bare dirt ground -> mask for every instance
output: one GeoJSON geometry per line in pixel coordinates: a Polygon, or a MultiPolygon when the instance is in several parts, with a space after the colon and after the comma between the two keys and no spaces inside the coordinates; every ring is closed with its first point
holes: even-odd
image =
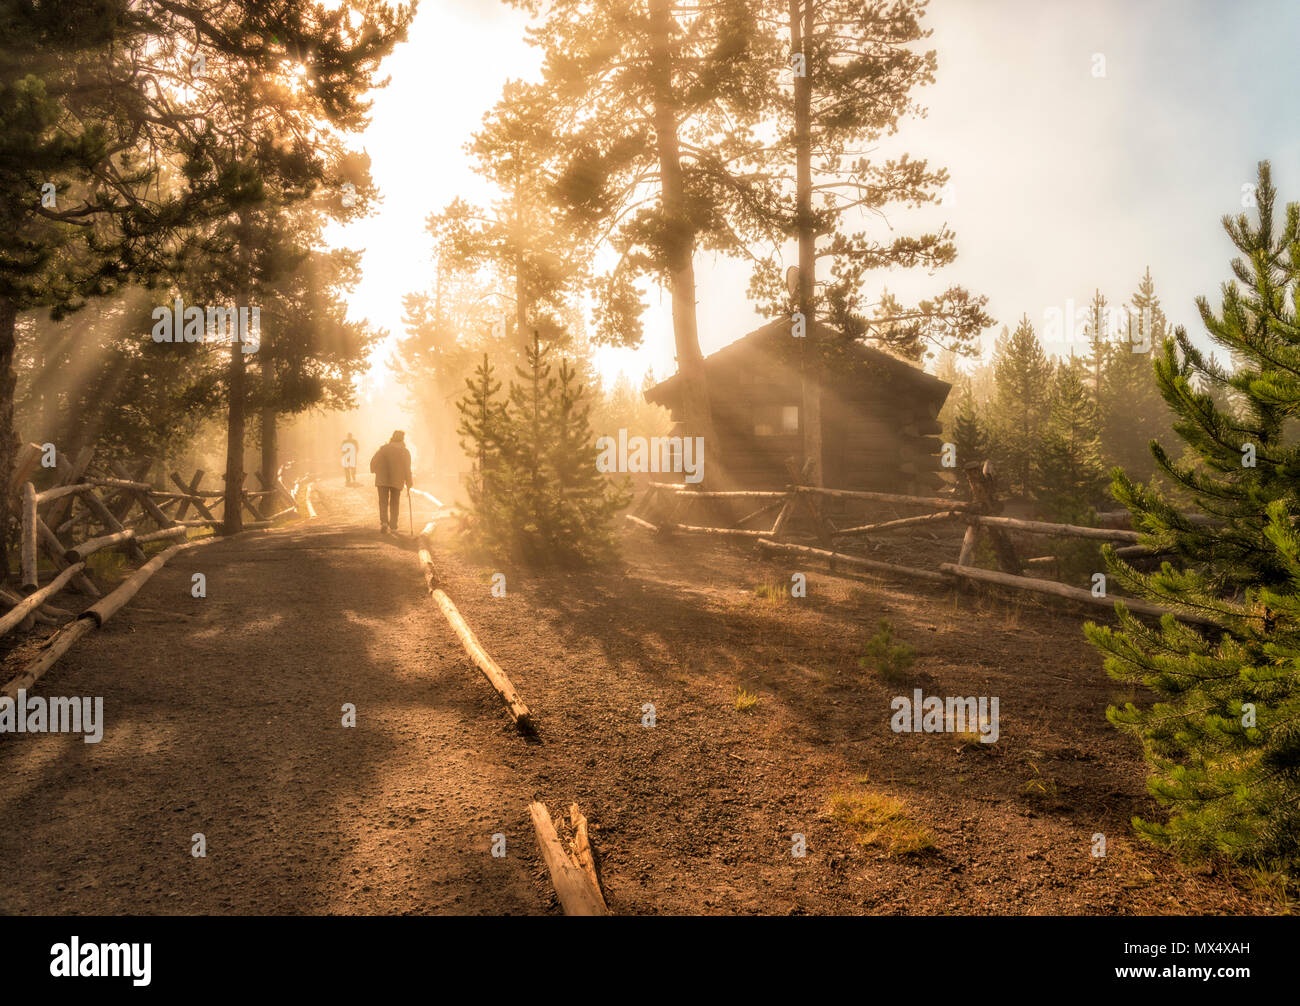
{"type": "Polygon", "coordinates": [[[462,558],[447,524],[438,530],[444,587],[534,711],[539,739],[522,739],[426,594],[410,544],[378,537],[371,488],[322,487],[319,520],[209,545],[171,561],[115,620],[83,641],[36,686],[41,695],[104,695],[107,726],[102,743],[42,735],[0,737],[0,859],[7,873],[0,909],[12,913],[554,913],[558,910],[528,822],[527,800],[540,797],[558,818],[574,799],[591,819],[607,898],[615,913],[938,914],[1268,913],[1277,903],[1214,873],[1190,870],[1133,839],[1129,818],[1153,812],[1138,750],[1104,721],[1105,705],[1123,698],[1080,633],[1081,613],[883,578],[843,579],[796,559],[760,560],[749,548],[625,532],[623,562],[611,571],[535,574],[476,565],[462,558]],[[928,695],[999,696],[1001,738],[993,745],[964,743],[952,735],[891,732],[889,699],[916,688],[928,695]],[[825,812],[833,794],[853,791],[900,798],[934,848],[907,856],[864,845],[825,812]],[[857,662],[882,617],[918,652],[904,678],[888,681],[857,662]],[[808,597],[787,596],[792,572],[808,575],[808,597]],[[191,574],[207,574],[208,598],[190,597],[191,574]],[[739,687],[759,697],[748,712],[735,707],[739,687]],[[506,574],[506,597],[491,596],[492,573],[506,574]],[[207,858],[190,856],[193,834],[206,836],[207,858]],[[356,728],[341,726],[344,703],[356,704],[356,728]],[[506,835],[506,857],[490,855],[495,833],[506,835]],[[1096,833],[1106,835],[1106,857],[1092,856],[1096,833]],[[793,835],[804,835],[807,855],[793,856],[793,835]]]}

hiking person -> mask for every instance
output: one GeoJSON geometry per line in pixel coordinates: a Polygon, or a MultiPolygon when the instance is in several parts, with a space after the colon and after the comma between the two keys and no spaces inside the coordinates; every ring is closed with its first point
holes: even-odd
{"type": "Polygon", "coordinates": [[[342,461],[345,473],[345,485],[350,486],[358,484],[356,477],[356,470],[359,447],[358,443],[350,431],[342,444],[342,461]]]}
{"type": "Polygon", "coordinates": [[[404,431],[398,430],[393,433],[391,440],[376,451],[370,463],[370,471],[375,474],[381,526],[381,533],[397,532],[400,512],[400,497],[403,486],[409,489],[412,485],[411,456],[404,443],[404,431]]]}

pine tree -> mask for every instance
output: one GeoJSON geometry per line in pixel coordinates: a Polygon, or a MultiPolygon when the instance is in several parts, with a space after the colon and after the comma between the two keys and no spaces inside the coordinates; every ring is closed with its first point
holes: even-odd
{"type": "Polygon", "coordinates": [[[1100,289],[1096,289],[1089,310],[1087,329],[1089,348],[1087,364],[1091,380],[1091,389],[1094,401],[1100,403],[1105,377],[1105,365],[1110,353],[1107,308],[1107,302],[1100,289]]]}
{"type": "Polygon", "coordinates": [[[956,449],[957,462],[960,466],[971,461],[984,461],[988,454],[988,438],[983,424],[980,419],[971,388],[968,382],[963,389],[958,409],[954,418],[951,430],[951,441],[956,449]]]}
{"type": "Polygon", "coordinates": [[[1013,334],[999,338],[994,355],[995,395],[990,412],[997,465],[1010,492],[1028,493],[1032,485],[1034,458],[1038,448],[1041,429],[1046,418],[1052,368],[1028,318],[1024,316],[1013,334]]]}
{"type": "Polygon", "coordinates": [[[1050,519],[1069,522],[1086,518],[1100,498],[1105,484],[1105,471],[1101,458],[1096,405],[1086,381],[1086,363],[1072,358],[1058,362],[1054,378],[1040,445],[1033,462],[1034,481],[1033,495],[1050,519]]]}
{"type": "Polygon", "coordinates": [[[1150,478],[1153,468],[1150,443],[1170,431],[1170,415],[1155,379],[1152,363],[1155,354],[1168,336],[1168,323],[1163,312],[1148,268],[1131,300],[1124,337],[1106,345],[1104,369],[1105,379],[1098,397],[1103,456],[1112,464],[1123,468],[1131,478],[1144,481],[1150,478]]]}
{"type": "Polygon", "coordinates": [[[474,460],[466,489],[469,497],[469,514],[462,524],[462,530],[477,547],[486,552],[504,541],[507,551],[513,548],[513,516],[510,506],[515,479],[511,464],[514,452],[503,401],[497,399],[502,387],[486,354],[471,377],[466,379],[467,392],[456,404],[460,417],[457,429],[463,449],[474,460]]]}
{"type": "Polygon", "coordinates": [[[1300,514],[1300,444],[1293,421],[1300,407],[1300,323],[1294,298],[1300,293],[1300,205],[1288,204],[1281,227],[1274,219],[1274,191],[1267,162],[1259,166],[1256,226],[1244,214],[1224,219],[1224,228],[1241,254],[1231,265],[1237,282],[1226,283],[1217,315],[1204,297],[1197,303],[1209,335],[1237,364],[1231,372],[1201,352],[1181,328],[1164,345],[1154,367],[1160,391],[1175,415],[1175,432],[1193,449],[1192,461],[1175,461],[1159,443],[1151,446],[1159,471],[1193,500],[1201,515],[1181,514],[1163,494],[1116,469],[1112,492],[1129,508],[1146,545],[1181,557],[1182,570],[1166,562],[1157,573],[1142,574],[1107,552],[1113,577],[1137,594],[1211,620],[1211,629],[1193,629],[1168,615],[1156,629],[1139,622],[1118,602],[1119,629],[1087,625],[1088,638],[1102,651],[1111,677],[1152,690],[1155,701],[1107,710],[1112,724],[1140,738],[1151,770],[1149,789],[1170,815],[1163,821],[1134,821],[1141,834],[1190,858],[1222,858],[1243,865],[1295,872],[1300,866],[1300,540],[1294,524],[1300,514]],[[1219,404],[1230,389],[1243,407],[1231,413],[1219,404]]]}
{"type": "Polygon", "coordinates": [[[569,361],[562,360],[558,370],[549,424],[550,442],[547,463],[552,500],[548,512],[552,525],[547,534],[555,553],[583,561],[597,561],[610,558],[615,550],[612,522],[617,512],[630,502],[631,493],[627,482],[617,488],[598,470],[596,462],[598,453],[590,425],[586,388],[578,382],[575,369],[569,361]]]}
{"type": "Polygon", "coordinates": [[[548,532],[553,523],[550,508],[553,502],[545,483],[550,442],[549,409],[556,390],[556,380],[551,374],[549,347],[542,346],[536,331],[526,353],[526,364],[515,369],[520,383],[512,383],[509,390],[507,413],[514,449],[515,488],[513,493],[518,557],[530,562],[543,562],[546,558],[548,532]]]}
{"type": "Polygon", "coordinates": [[[743,160],[759,146],[752,133],[772,95],[764,75],[771,64],[752,0],[720,0],[704,5],[678,0],[508,0],[538,17],[529,39],[543,54],[541,86],[519,90],[510,104],[528,103],[520,112],[539,125],[533,135],[555,154],[548,194],[569,225],[602,229],[614,268],[595,283],[597,338],[611,344],[635,346],[643,339],[641,279],[662,283],[670,295],[677,363],[683,389],[683,420],[692,435],[703,436],[711,446],[710,480],[721,468],[699,338],[694,257],[697,250],[741,250],[735,227],[755,209],[735,194],[752,174],[743,160]]]}
{"type": "Polygon", "coordinates": [[[598,561],[613,556],[612,517],[631,500],[626,487],[617,487],[596,468],[597,452],[588,416],[587,394],[571,361],[562,361],[556,373],[549,359],[551,350],[534,334],[525,365],[517,368],[518,381],[512,382],[504,401],[498,400],[499,386],[486,355],[458,405],[463,448],[475,459],[469,490],[471,512],[464,526],[473,544],[486,554],[532,565],[598,561]]]}

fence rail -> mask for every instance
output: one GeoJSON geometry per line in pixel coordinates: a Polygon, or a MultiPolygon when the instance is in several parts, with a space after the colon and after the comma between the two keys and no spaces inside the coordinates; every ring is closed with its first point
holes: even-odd
{"type": "MultiPolygon", "coordinates": [[[[9,608],[0,618],[0,636],[38,623],[59,627],[41,646],[39,657],[6,685],[2,693],[12,696],[35,681],[81,637],[117,612],[169,558],[183,550],[212,541],[212,537],[189,539],[191,529],[216,529],[225,523],[225,491],[201,488],[206,473],[199,469],[187,483],[176,472],[169,475],[179,491],[160,489],[143,479],[154,465],[144,461],[133,471],[112,462],[92,472],[93,450],[84,450],[74,460],[56,459],[55,484],[39,492],[31,480],[42,452],[36,444],[21,449],[8,490],[19,505],[14,510],[20,517],[19,595],[0,587],[0,602],[9,608]],[[119,549],[141,565],[106,597],[87,575],[87,559],[107,549],[119,549]],[[52,603],[62,591],[73,591],[84,598],[75,611],[52,603]],[[170,547],[149,557],[141,546],[157,541],[173,541],[170,547]],[[50,567],[43,585],[40,561],[43,555],[50,567]],[[185,519],[192,508],[197,517],[185,519]]],[[[281,518],[299,512],[298,488],[305,485],[304,506],[310,513],[310,479],[300,479],[292,491],[283,484],[283,466],[268,485],[254,473],[261,488],[240,490],[240,507],[254,519],[242,522],[243,529],[267,528],[281,518]],[[268,516],[262,508],[273,505],[280,496],[290,505],[268,516]]]]}
{"type": "MultiPolygon", "coordinates": [[[[664,536],[678,533],[749,539],[766,552],[800,554],[827,560],[830,565],[892,574],[937,583],[981,582],[1018,590],[1064,598],[1084,604],[1112,608],[1116,600],[1052,580],[1023,575],[1024,565],[1042,565],[1052,557],[1021,559],[1007,531],[1124,544],[1116,553],[1125,559],[1158,554],[1141,545],[1138,531],[1114,526],[1094,527],[1001,517],[990,462],[967,464],[963,470],[970,499],[931,497],[859,490],[832,489],[802,484],[792,468],[790,484],[782,491],[697,491],[683,484],[653,482],[626,519],[636,526],[664,536]],[[947,523],[964,523],[966,528],[957,560],[930,570],[837,551],[834,543],[859,540],[875,535],[947,523]],[[779,512],[770,526],[758,528],[708,526],[686,523],[681,519],[688,508],[707,501],[737,501],[745,499],[777,500],[740,518],[735,524],[747,524],[779,507],[779,512]],[[839,528],[826,518],[820,503],[825,500],[877,502],[931,508],[936,512],[839,528]],[[984,569],[970,564],[981,534],[988,537],[1002,571],[984,569]],[[791,530],[799,521],[811,534],[795,535],[791,530]],[[801,536],[805,543],[789,540],[801,536]]],[[[1125,597],[1121,599],[1130,610],[1149,615],[1171,614],[1190,623],[1216,624],[1202,613],[1125,597]]],[[[1105,514],[1106,524],[1117,524],[1120,514],[1105,514]]]]}

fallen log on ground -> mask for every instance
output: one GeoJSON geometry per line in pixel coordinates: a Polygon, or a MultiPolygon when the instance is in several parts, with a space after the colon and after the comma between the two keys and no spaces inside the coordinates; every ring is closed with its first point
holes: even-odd
{"type": "Polygon", "coordinates": [[[594,853],[590,843],[588,819],[580,812],[578,804],[575,802],[570,805],[570,823],[574,832],[572,859],[585,873],[603,909],[609,911],[603,895],[595,862],[594,853]]]}
{"type": "Polygon", "coordinates": [[[417,540],[418,550],[418,558],[425,577],[427,590],[431,593],[438,588],[440,582],[433,556],[433,549],[431,536],[435,529],[435,521],[427,523],[420,533],[417,540]]]}
{"type": "Polygon", "coordinates": [[[632,514],[626,514],[625,517],[631,523],[644,529],[657,533],[660,529],[658,526],[632,514]]]}
{"type": "Polygon", "coordinates": [[[456,633],[467,653],[501,697],[517,727],[523,732],[532,732],[533,726],[530,710],[520,697],[506,674],[482,646],[452,601],[440,587],[430,537],[435,527],[434,522],[429,522],[418,536],[418,555],[425,577],[427,589],[456,633]]]}
{"type": "Polygon", "coordinates": [[[776,542],[766,539],[760,539],[756,542],[760,547],[775,551],[807,555],[813,557],[826,559],[833,563],[861,568],[875,572],[891,573],[933,582],[950,583],[950,579],[942,574],[928,570],[865,558],[815,547],[783,542],[776,542]]]}
{"type": "Polygon", "coordinates": [[[529,810],[542,854],[565,916],[604,916],[609,914],[598,888],[594,886],[583,866],[575,864],[560,842],[549,814],[544,804],[534,801],[529,804],[529,810]]]}
{"type": "Polygon", "coordinates": [[[97,628],[107,621],[144,586],[146,582],[174,556],[179,553],[220,539],[212,537],[178,543],[159,553],[134,572],[112,592],[84,611],[79,618],[93,620],[97,628]]]}
{"type": "Polygon", "coordinates": [[[84,563],[77,563],[65,569],[46,586],[29,595],[2,617],[0,617],[0,636],[4,635],[38,609],[49,598],[56,594],[84,568],[84,563]]]}
{"type": "Polygon", "coordinates": [[[506,674],[482,646],[454,604],[444,591],[436,587],[431,590],[431,595],[457,635],[467,653],[501,697],[517,727],[523,732],[533,732],[533,725],[530,710],[520,697],[506,674]]]}
{"type": "Polygon", "coordinates": [[[16,701],[20,690],[29,690],[36,681],[66,653],[77,640],[97,627],[92,620],[79,618],[69,623],[50,637],[42,647],[41,655],[5,686],[3,694],[16,701]]]}
{"type": "Polygon", "coordinates": [[[408,491],[414,495],[419,496],[429,501],[435,506],[441,509],[447,507],[444,503],[432,494],[413,487],[408,491]]]}
{"type": "Polygon", "coordinates": [[[1030,533],[1063,537],[1073,537],[1093,540],[1112,541],[1122,541],[1136,544],[1140,537],[1138,532],[1119,529],[1101,528],[1051,523],[1006,517],[978,514],[968,514],[963,518],[974,524],[1012,529],[1030,533]]]}
{"type": "MultiPolygon", "coordinates": [[[[34,623],[53,625],[58,625],[74,617],[74,613],[65,609],[46,604],[30,612],[27,617],[20,624],[24,629],[34,623]]],[[[24,599],[4,588],[0,588],[0,603],[11,609],[22,603],[24,599]]]]}
{"type": "Polygon", "coordinates": [[[1085,604],[1113,609],[1116,600],[1120,600],[1133,612],[1156,616],[1171,614],[1182,620],[1210,625],[1218,624],[1209,618],[1169,608],[1136,598],[1096,597],[1088,590],[1053,581],[1015,575],[981,568],[945,563],[939,568],[953,576],[1038,593],[1062,597],[1085,604]]]}

